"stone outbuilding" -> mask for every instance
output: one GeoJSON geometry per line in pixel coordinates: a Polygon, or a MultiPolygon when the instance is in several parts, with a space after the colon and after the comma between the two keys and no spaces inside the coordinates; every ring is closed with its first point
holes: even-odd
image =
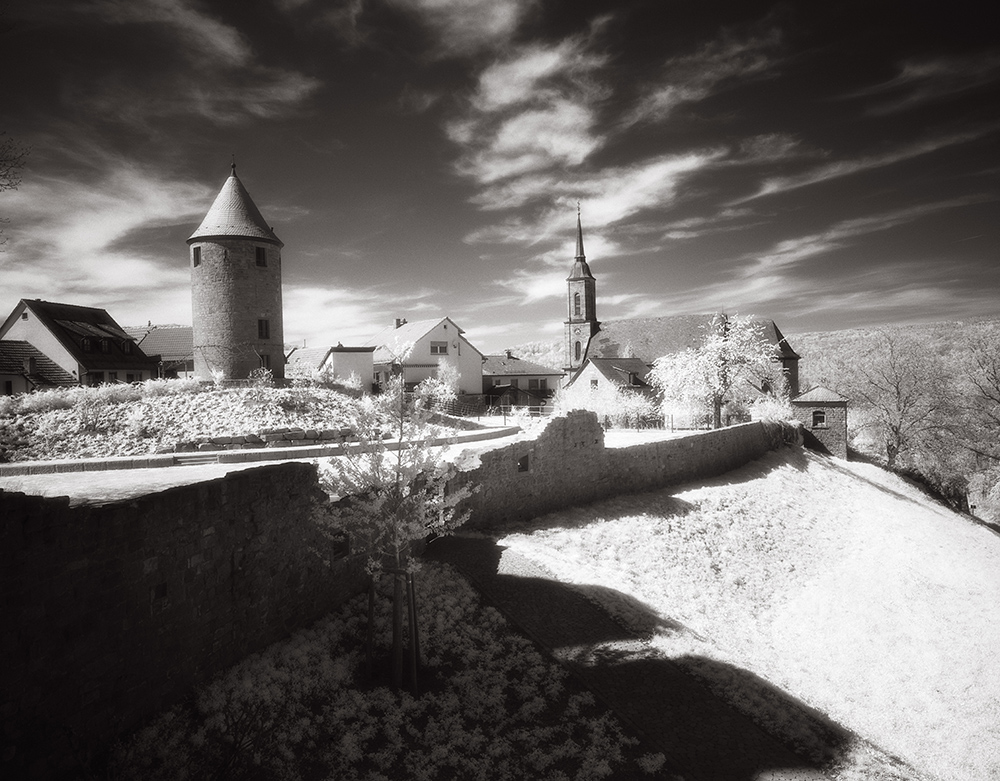
{"type": "Polygon", "coordinates": [[[836,392],[822,386],[817,386],[791,399],[796,418],[803,423],[805,434],[805,444],[812,449],[841,458],[847,459],[847,414],[848,400],[836,392]]]}

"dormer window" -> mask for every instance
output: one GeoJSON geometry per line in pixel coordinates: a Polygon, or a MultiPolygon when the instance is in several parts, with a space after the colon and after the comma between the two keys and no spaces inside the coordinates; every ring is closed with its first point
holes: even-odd
{"type": "Polygon", "coordinates": [[[101,352],[107,354],[111,352],[111,344],[110,340],[106,339],[102,339],[100,342],[100,346],[101,352]]]}
{"type": "Polygon", "coordinates": [[[267,267],[267,252],[265,247],[259,246],[255,248],[256,252],[256,266],[261,267],[267,267]]]}
{"type": "Polygon", "coordinates": [[[133,352],[133,342],[130,340],[124,340],[121,345],[122,352],[127,355],[131,355],[133,352]]]}
{"type": "Polygon", "coordinates": [[[81,342],[81,347],[84,352],[93,352],[93,340],[88,337],[84,337],[81,342]]]}

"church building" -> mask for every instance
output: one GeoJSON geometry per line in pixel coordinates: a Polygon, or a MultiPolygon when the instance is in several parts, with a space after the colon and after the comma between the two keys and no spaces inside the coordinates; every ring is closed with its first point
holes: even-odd
{"type": "Polygon", "coordinates": [[[194,375],[200,379],[246,379],[257,369],[269,369],[276,380],[284,377],[283,319],[281,273],[281,251],[283,244],[265,220],[237,175],[234,162],[231,173],[202,222],[189,239],[192,289],[194,375]]]}
{"type": "MultiPolygon", "coordinates": [[[[614,377],[627,374],[631,384],[642,384],[657,358],[700,346],[709,332],[725,324],[727,317],[724,313],[681,315],[599,322],[596,310],[596,281],[585,258],[581,218],[578,210],[576,253],[571,273],[567,279],[568,318],[565,322],[565,365],[568,377],[567,386],[572,385],[585,369],[592,381],[600,382],[600,375],[614,377]],[[640,370],[644,364],[646,372],[640,370]]],[[[754,318],[766,340],[773,346],[776,360],[780,362],[788,381],[788,390],[791,397],[798,395],[798,362],[800,357],[792,348],[772,319],[754,318]]]]}

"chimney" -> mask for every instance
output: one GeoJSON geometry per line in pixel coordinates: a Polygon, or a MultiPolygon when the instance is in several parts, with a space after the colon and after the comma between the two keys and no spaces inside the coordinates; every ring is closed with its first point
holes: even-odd
{"type": "Polygon", "coordinates": [[[509,349],[505,351],[507,360],[508,359],[514,359],[513,352],[509,349]]]}
{"type": "Polygon", "coordinates": [[[407,320],[404,318],[396,318],[395,321],[395,328],[397,329],[401,327],[406,324],[407,324],[407,320]]]}

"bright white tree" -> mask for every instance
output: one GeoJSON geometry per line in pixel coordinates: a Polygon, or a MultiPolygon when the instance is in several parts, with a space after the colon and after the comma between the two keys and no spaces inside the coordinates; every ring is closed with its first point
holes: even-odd
{"type": "Polygon", "coordinates": [[[786,395],[786,381],[774,347],[765,337],[763,326],[750,317],[721,315],[713,322],[700,346],[656,359],[648,379],[661,392],[665,412],[681,407],[703,411],[710,416],[714,428],[722,427],[722,410],[727,403],[750,404],[763,393],[786,395]]]}

